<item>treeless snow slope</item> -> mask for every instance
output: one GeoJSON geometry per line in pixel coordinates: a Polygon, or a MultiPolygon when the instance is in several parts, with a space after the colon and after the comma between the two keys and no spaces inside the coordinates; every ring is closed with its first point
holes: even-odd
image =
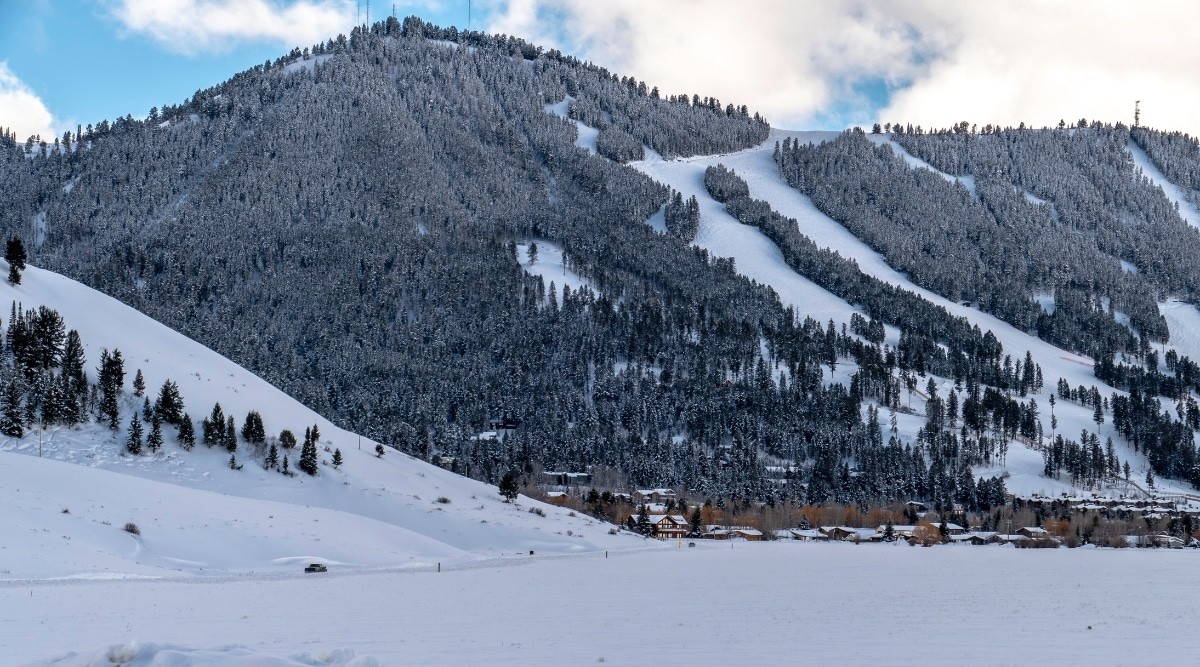
{"type": "Polygon", "coordinates": [[[822,323],[831,320],[848,324],[851,314],[857,310],[846,302],[797,273],[786,264],[778,247],[757,229],[740,223],[725,211],[724,205],[709,196],[702,182],[706,166],[722,161],[722,157],[713,157],[666,161],[651,152],[652,158],[630,165],[656,180],[682,193],[684,197],[695,196],[700,204],[701,222],[694,244],[719,257],[732,258],[738,273],[759,283],[772,287],[785,305],[795,306],[798,313],[810,315],[822,323]]]}
{"type": "MultiPolygon", "coordinates": [[[[506,557],[535,552],[570,553],[639,547],[643,540],[608,533],[610,525],[523,498],[518,504],[503,503],[495,487],[467,479],[391,450],[382,459],[375,456],[373,442],[337,428],[282,392],[225,358],[112,299],[65,277],[30,267],[20,286],[0,285],[0,298],[21,300],[26,308],[43,304],[60,311],[69,327],[78,329],[86,346],[89,369],[97,365],[100,347],[121,348],[126,360],[126,392],[136,368],[143,368],[150,393],[167,377],[176,380],[193,418],[206,414],[216,400],[241,424],[248,410],[261,410],[269,434],[288,427],[302,434],[307,425],[318,424],[322,433],[319,475],[289,477],[262,468],[243,442],[237,454],[244,468],[230,471],[226,450],[199,445],[189,453],[178,446],[174,427],[164,428],[166,444],[158,454],[124,455],[128,420],[143,400],[126,396],[121,431],[113,432],[99,424],[27,432],[22,439],[0,439],[0,506],[18,509],[19,519],[0,525],[0,578],[182,573],[210,575],[215,571],[295,571],[304,559],[328,560],[349,567],[393,567],[506,557]],[[119,530],[129,520],[144,529],[140,541],[119,530]],[[346,463],[338,470],[330,464],[332,450],[340,447],[346,463]],[[546,517],[528,512],[539,508],[546,517]]],[[[293,471],[299,452],[290,452],[293,471]]]]}
{"type": "Polygon", "coordinates": [[[1177,207],[1179,213],[1183,220],[1193,227],[1200,228],[1200,212],[1195,204],[1189,201],[1188,194],[1184,189],[1170,181],[1158,168],[1142,148],[1137,145],[1134,141],[1130,140],[1127,144],[1127,151],[1133,160],[1136,167],[1152,182],[1160,187],[1167,199],[1177,207]]]}
{"type": "Polygon", "coordinates": [[[576,146],[584,149],[593,155],[597,155],[597,145],[599,133],[599,129],[585,124],[580,121],[570,118],[569,113],[570,105],[575,99],[569,95],[559,102],[554,104],[547,104],[544,108],[546,112],[551,113],[575,124],[577,131],[576,146]]]}
{"type": "Polygon", "coordinates": [[[184,581],[68,582],[0,585],[0,648],[9,664],[73,665],[89,663],[52,660],[73,651],[85,656],[132,639],[197,648],[242,646],[244,651],[279,656],[322,655],[344,646],[383,665],[508,665],[879,664],[883,662],[929,665],[996,664],[1143,664],[1180,662],[1200,648],[1194,629],[1194,592],[1200,584],[1194,552],[1178,550],[1019,550],[1009,547],[871,545],[795,543],[700,543],[697,548],[531,562],[527,565],[430,572],[303,575],[267,581],[249,577],[184,581]],[[928,640],[928,627],[949,629],[939,641],[928,640]]]}

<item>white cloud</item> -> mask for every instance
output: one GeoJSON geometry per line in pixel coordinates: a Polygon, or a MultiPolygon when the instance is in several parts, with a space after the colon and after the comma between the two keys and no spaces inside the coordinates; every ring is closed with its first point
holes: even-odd
{"type": "Polygon", "coordinates": [[[723,103],[748,104],[778,124],[803,124],[829,109],[843,92],[861,79],[876,78],[899,82],[911,78],[922,67],[918,57],[927,48],[920,35],[905,25],[892,25],[881,12],[867,7],[850,8],[829,2],[772,0],[749,3],[721,0],[670,0],[648,3],[637,0],[564,0],[552,3],[541,0],[516,0],[495,3],[491,29],[554,44],[570,53],[656,85],[664,92],[717,96],[723,103]]]}
{"type": "Polygon", "coordinates": [[[149,36],[168,50],[188,54],[224,50],[244,42],[268,42],[284,48],[309,45],[324,41],[339,33],[346,33],[355,23],[356,13],[354,0],[295,0],[289,3],[270,0],[113,0],[109,5],[110,12],[127,30],[149,36]]]}
{"type": "Polygon", "coordinates": [[[1146,6],[1115,0],[1011,0],[1004,3],[962,2],[958,0],[892,0],[887,2],[803,0],[759,0],[753,3],[724,0],[491,0],[489,29],[525,37],[658,85],[663,92],[714,95],[726,103],[747,104],[781,126],[806,127],[836,111],[852,110],[844,122],[902,121],[942,127],[964,119],[977,123],[1050,125],[1080,118],[1131,121],[1134,100],[1142,100],[1143,124],[1200,132],[1200,89],[1193,81],[1200,62],[1192,27],[1200,23],[1200,2],[1165,0],[1146,6]],[[881,112],[856,87],[869,82],[884,86],[892,95],[881,112]]]}
{"type": "Polygon", "coordinates": [[[1061,118],[1070,123],[1081,118],[1132,123],[1135,100],[1142,100],[1142,124],[1165,129],[1200,131],[1200,91],[1195,84],[1195,74],[1200,68],[1200,50],[1195,47],[1194,27],[1200,20],[1200,5],[1192,2],[1160,2],[1144,6],[1108,0],[1068,3],[1021,0],[1007,3],[1001,12],[992,4],[960,3],[949,5],[928,1],[907,3],[908,10],[920,13],[936,9],[940,22],[924,26],[930,33],[937,32],[945,42],[953,42],[912,86],[896,94],[880,117],[942,127],[963,119],[982,124],[1052,126],[1061,118]]]}
{"type": "Polygon", "coordinates": [[[22,141],[33,135],[38,134],[50,142],[56,136],[55,127],[59,124],[40,98],[19,78],[9,69],[6,62],[0,61],[0,126],[9,128],[16,133],[18,140],[22,141]]]}

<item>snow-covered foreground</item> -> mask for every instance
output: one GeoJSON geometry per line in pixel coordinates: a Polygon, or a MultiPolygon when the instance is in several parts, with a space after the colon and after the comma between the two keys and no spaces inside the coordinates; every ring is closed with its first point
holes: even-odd
{"type": "MultiPolygon", "coordinates": [[[[184,581],[0,583],[0,650],[8,664],[87,665],[86,659],[135,639],[190,648],[191,654],[278,656],[277,661],[230,663],[260,665],[326,664],[317,657],[358,655],[359,664],[488,665],[575,664],[880,664],[1141,664],[1179,662],[1200,648],[1193,626],[1193,592],[1200,584],[1195,552],[1155,550],[1018,550],[1010,547],[853,545],[793,543],[712,543],[604,558],[600,555],[528,561],[526,565],[431,572],[308,575],[265,581],[250,577],[184,581]],[[71,652],[79,656],[59,663],[50,661],[71,652]]],[[[169,665],[228,664],[220,661],[204,662],[184,656],[169,665]]]]}

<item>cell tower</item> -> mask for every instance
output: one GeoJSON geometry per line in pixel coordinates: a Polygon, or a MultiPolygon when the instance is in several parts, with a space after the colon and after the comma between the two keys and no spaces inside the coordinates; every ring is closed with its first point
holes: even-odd
{"type": "Polygon", "coordinates": [[[1133,126],[1136,128],[1140,126],[1140,100],[1135,101],[1135,106],[1134,121],[1133,126]]]}

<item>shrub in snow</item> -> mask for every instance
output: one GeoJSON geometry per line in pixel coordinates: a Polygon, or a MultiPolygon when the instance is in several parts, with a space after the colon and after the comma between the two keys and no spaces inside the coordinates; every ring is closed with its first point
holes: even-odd
{"type": "Polygon", "coordinates": [[[123,529],[127,532],[134,535],[140,535],[140,529],[136,523],[128,522],[124,525],[123,529]]]}

